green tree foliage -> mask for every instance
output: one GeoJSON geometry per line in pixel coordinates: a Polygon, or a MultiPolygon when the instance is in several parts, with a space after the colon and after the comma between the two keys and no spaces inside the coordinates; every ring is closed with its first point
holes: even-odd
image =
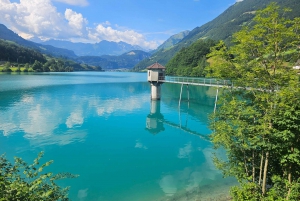
{"type": "MultiPolygon", "coordinates": [[[[19,64],[32,64],[32,69],[37,72],[50,72],[48,71],[57,72],[71,72],[75,70],[80,71],[88,70],[89,71],[101,71],[102,69],[100,66],[94,67],[87,65],[82,65],[76,62],[69,60],[61,58],[55,58],[57,59],[51,58],[47,59],[44,55],[39,52],[35,50],[18,45],[13,42],[0,39],[0,60],[8,61],[10,65],[8,66],[5,65],[2,71],[7,72],[11,72],[11,66],[18,65],[17,72],[21,71],[19,64]]],[[[26,66],[23,71],[28,73],[29,69],[29,66],[26,66]]]]}
{"type": "Polygon", "coordinates": [[[187,76],[204,76],[204,69],[207,65],[206,58],[207,60],[206,55],[210,52],[210,48],[216,45],[216,42],[212,40],[208,39],[209,40],[199,40],[190,46],[186,48],[183,48],[167,63],[166,68],[166,72],[168,75],[187,76]]]}
{"type": "Polygon", "coordinates": [[[24,68],[23,72],[28,72],[29,71],[29,67],[30,67],[28,63],[27,62],[24,66],[24,68]]]}
{"type": "Polygon", "coordinates": [[[34,71],[41,72],[43,71],[43,64],[40,62],[36,60],[35,59],[34,65],[33,63],[32,68],[34,71]]]}
{"type": "Polygon", "coordinates": [[[12,71],[10,67],[11,67],[11,63],[10,62],[6,62],[4,65],[4,69],[3,67],[2,72],[11,72],[12,71]]]}
{"type": "Polygon", "coordinates": [[[211,127],[213,131],[212,140],[216,148],[225,148],[228,158],[227,162],[215,157],[216,166],[223,171],[224,175],[236,177],[241,185],[232,188],[231,192],[234,200],[300,200],[300,105],[299,75],[291,68],[299,56],[300,32],[300,18],[288,19],[283,17],[287,11],[272,3],[265,9],[257,12],[254,19],[256,23],[252,28],[245,27],[233,36],[234,45],[228,49],[223,42],[212,48],[210,55],[210,66],[206,69],[210,76],[222,78],[232,78],[235,87],[225,89],[221,99],[218,103],[218,110],[211,118],[211,127]]]}
{"type": "Polygon", "coordinates": [[[14,164],[12,164],[6,159],[4,155],[0,156],[0,200],[6,201],[29,200],[43,200],[47,201],[62,200],[68,200],[68,193],[69,187],[62,188],[55,183],[56,180],[67,178],[74,178],[78,176],[67,173],[63,173],[54,175],[51,173],[42,173],[45,167],[46,167],[53,163],[53,161],[49,161],[44,164],[39,165],[41,159],[43,155],[42,151],[30,166],[20,158],[16,157],[14,159],[14,164]]]}
{"type": "Polygon", "coordinates": [[[23,63],[31,63],[35,61],[36,60],[40,62],[44,63],[46,60],[42,54],[34,50],[27,48],[23,47],[12,42],[10,42],[0,39],[0,60],[9,60],[10,62],[23,63]]]}

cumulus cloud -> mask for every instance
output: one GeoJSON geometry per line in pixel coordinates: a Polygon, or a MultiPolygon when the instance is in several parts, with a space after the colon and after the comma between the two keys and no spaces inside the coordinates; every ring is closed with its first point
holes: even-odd
{"type": "Polygon", "coordinates": [[[19,34],[28,38],[36,36],[43,40],[53,38],[62,38],[77,37],[81,36],[85,28],[84,26],[87,22],[87,20],[83,18],[81,14],[75,12],[70,9],[66,9],[65,15],[63,15],[57,11],[56,7],[54,7],[50,0],[20,0],[20,3],[12,3],[8,0],[0,0],[0,11],[3,15],[0,15],[0,21],[19,34]]]}
{"type": "MultiPolygon", "coordinates": [[[[42,40],[55,39],[68,40],[80,42],[89,42],[94,43],[103,40],[118,42],[122,41],[134,45],[138,45],[145,48],[152,49],[156,48],[158,46],[158,42],[154,41],[147,41],[144,35],[128,28],[126,29],[117,25],[112,26],[110,22],[106,21],[92,26],[94,27],[88,27],[88,20],[80,13],[75,12],[71,9],[67,8],[64,13],[58,12],[57,8],[53,5],[51,0],[20,0],[20,2],[12,2],[9,0],[0,0],[0,23],[3,23],[15,32],[27,39],[34,38],[38,38],[42,40]]],[[[85,0],[56,0],[64,3],[83,6],[89,3],[85,0]]]]}
{"type": "Polygon", "coordinates": [[[106,23],[99,24],[93,29],[89,29],[89,38],[90,38],[97,41],[105,40],[118,42],[122,41],[133,45],[138,45],[143,47],[147,47],[151,49],[153,49],[157,47],[158,46],[157,42],[153,41],[148,42],[143,35],[133,30],[128,29],[122,30],[117,29],[112,27],[108,21],[104,22],[106,23]]]}
{"type": "Polygon", "coordinates": [[[81,36],[83,35],[84,25],[85,25],[89,22],[84,18],[83,17],[81,13],[74,12],[74,11],[70,9],[66,9],[65,13],[65,17],[68,21],[69,26],[75,31],[77,35],[81,36]]]}

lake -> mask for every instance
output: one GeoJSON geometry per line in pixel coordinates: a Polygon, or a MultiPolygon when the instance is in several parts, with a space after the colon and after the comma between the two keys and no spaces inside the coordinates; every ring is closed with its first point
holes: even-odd
{"type": "MultiPolygon", "coordinates": [[[[212,199],[219,200],[226,198],[230,186],[236,183],[232,178],[223,179],[221,172],[216,169],[212,161],[213,149],[208,137],[211,132],[208,127],[208,115],[213,112],[216,92],[215,88],[195,86],[183,87],[182,100],[179,107],[180,84],[162,84],[162,99],[158,101],[150,101],[150,85],[147,81],[147,73],[87,72],[73,72],[71,73],[30,73],[12,74],[0,73],[0,154],[5,153],[8,158],[12,160],[15,155],[31,163],[40,151],[45,151],[43,162],[54,160],[53,164],[45,169],[45,172],[67,172],[80,175],[78,178],[59,181],[59,185],[71,187],[69,194],[71,200],[87,201],[94,200],[123,200],[134,201],[171,200],[212,199]]],[[[216,154],[225,155],[221,150],[216,154]]]]}

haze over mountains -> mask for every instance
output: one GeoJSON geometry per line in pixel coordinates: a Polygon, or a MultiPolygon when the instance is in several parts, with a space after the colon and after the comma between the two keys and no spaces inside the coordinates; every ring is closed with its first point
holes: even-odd
{"type": "Polygon", "coordinates": [[[42,42],[42,44],[47,45],[52,45],[52,46],[61,48],[71,50],[78,56],[93,56],[112,55],[117,56],[133,50],[137,50],[150,51],[144,49],[139,46],[135,45],[131,45],[127,43],[123,42],[112,42],[104,40],[98,43],[93,44],[89,43],[74,43],[69,41],[51,40],[47,40],[49,41],[42,42]]]}

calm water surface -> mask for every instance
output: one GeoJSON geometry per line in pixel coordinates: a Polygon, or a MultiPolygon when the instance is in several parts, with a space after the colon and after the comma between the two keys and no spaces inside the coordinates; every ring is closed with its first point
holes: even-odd
{"type": "Polygon", "coordinates": [[[230,186],[235,182],[231,179],[222,179],[222,175],[214,166],[212,160],[213,146],[208,140],[207,136],[210,132],[207,125],[208,115],[213,111],[215,90],[208,87],[184,87],[182,101],[179,108],[179,101],[180,85],[172,84],[163,84],[162,89],[162,101],[150,101],[150,85],[146,81],[146,74],[137,73],[81,72],[69,73],[11,74],[0,74],[0,153],[5,153],[10,160],[17,155],[30,163],[40,151],[45,151],[43,161],[54,160],[54,164],[44,170],[54,172],[68,172],[81,175],[77,178],[60,181],[61,186],[71,186],[70,195],[71,200],[146,200],[187,200],[196,199],[207,200],[211,198],[224,197],[230,186]]]}

